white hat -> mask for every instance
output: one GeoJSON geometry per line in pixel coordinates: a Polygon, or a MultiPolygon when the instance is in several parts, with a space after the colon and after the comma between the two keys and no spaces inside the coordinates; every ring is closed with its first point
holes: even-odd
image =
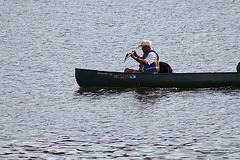
{"type": "Polygon", "coordinates": [[[151,47],[152,46],[152,42],[149,40],[144,40],[138,47],[150,46],[151,47]]]}

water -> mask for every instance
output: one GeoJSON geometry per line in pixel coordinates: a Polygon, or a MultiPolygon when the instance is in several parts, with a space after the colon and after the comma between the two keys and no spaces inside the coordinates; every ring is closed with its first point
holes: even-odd
{"type": "Polygon", "coordinates": [[[123,63],[125,54],[134,49],[141,53],[140,49],[135,47],[144,39],[150,39],[153,43],[155,49],[159,52],[161,60],[169,63],[175,72],[195,72],[236,71],[236,66],[240,59],[239,49],[240,39],[240,1],[234,0],[225,1],[221,0],[210,1],[206,0],[178,1],[168,1],[164,0],[154,1],[133,0],[129,1],[89,0],[84,1],[78,0],[64,1],[66,0],[49,1],[27,0],[29,1],[0,0],[0,61],[1,65],[0,84],[0,159],[155,159],[240,159],[239,107],[240,101],[240,89],[223,88],[217,89],[196,89],[192,90],[139,88],[93,88],[89,89],[79,88],[74,78],[74,67],[114,71],[123,71],[125,67],[137,67],[136,63],[130,59],[123,63]]]}

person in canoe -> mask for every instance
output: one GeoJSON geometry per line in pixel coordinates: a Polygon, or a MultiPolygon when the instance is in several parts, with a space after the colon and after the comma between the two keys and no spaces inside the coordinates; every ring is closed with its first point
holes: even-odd
{"type": "Polygon", "coordinates": [[[145,40],[137,47],[141,47],[144,54],[143,53],[143,57],[140,57],[134,49],[130,54],[131,57],[139,63],[140,63],[139,68],[139,70],[136,70],[131,68],[127,68],[123,71],[126,73],[148,73],[157,74],[159,71],[159,56],[156,51],[152,48],[152,42],[148,40],[145,40]]]}

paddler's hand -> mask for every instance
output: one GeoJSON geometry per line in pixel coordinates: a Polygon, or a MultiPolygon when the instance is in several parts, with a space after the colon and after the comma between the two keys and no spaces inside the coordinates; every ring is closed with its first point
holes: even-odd
{"type": "Polygon", "coordinates": [[[146,65],[148,62],[144,59],[143,59],[139,56],[135,50],[133,50],[130,54],[131,57],[138,62],[144,65],[146,65]]]}
{"type": "Polygon", "coordinates": [[[135,55],[132,51],[130,54],[130,55],[132,58],[136,60],[137,58],[136,53],[135,55]]]}
{"type": "Polygon", "coordinates": [[[137,60],[135,59],[140,58],[135,50],[132,50],[131,55],[130,55],[133,59],[137,60]]]}
{"type": "Polygon", "coordinates": [[[131,54],[132,53],[135,57],[138,57],[138,55],[136,51],[137,50],[132,50],[131,54]]]}

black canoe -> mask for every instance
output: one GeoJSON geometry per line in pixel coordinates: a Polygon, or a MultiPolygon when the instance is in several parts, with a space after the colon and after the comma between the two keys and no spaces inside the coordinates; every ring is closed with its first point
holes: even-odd
{"type": "Polygon", "coordinates": [[[205,73],[171,73],[149,74],[137,74],[118,72],[112,72],[92,70],[82,69],[75,68],[75,74],[76,80],[79,86],[84,87],[91,87],[95,86],[108,87],[148,87],[171,88],[201,88],[224,87],[240,87],[240,72],[227,72],[205,73]]]}

